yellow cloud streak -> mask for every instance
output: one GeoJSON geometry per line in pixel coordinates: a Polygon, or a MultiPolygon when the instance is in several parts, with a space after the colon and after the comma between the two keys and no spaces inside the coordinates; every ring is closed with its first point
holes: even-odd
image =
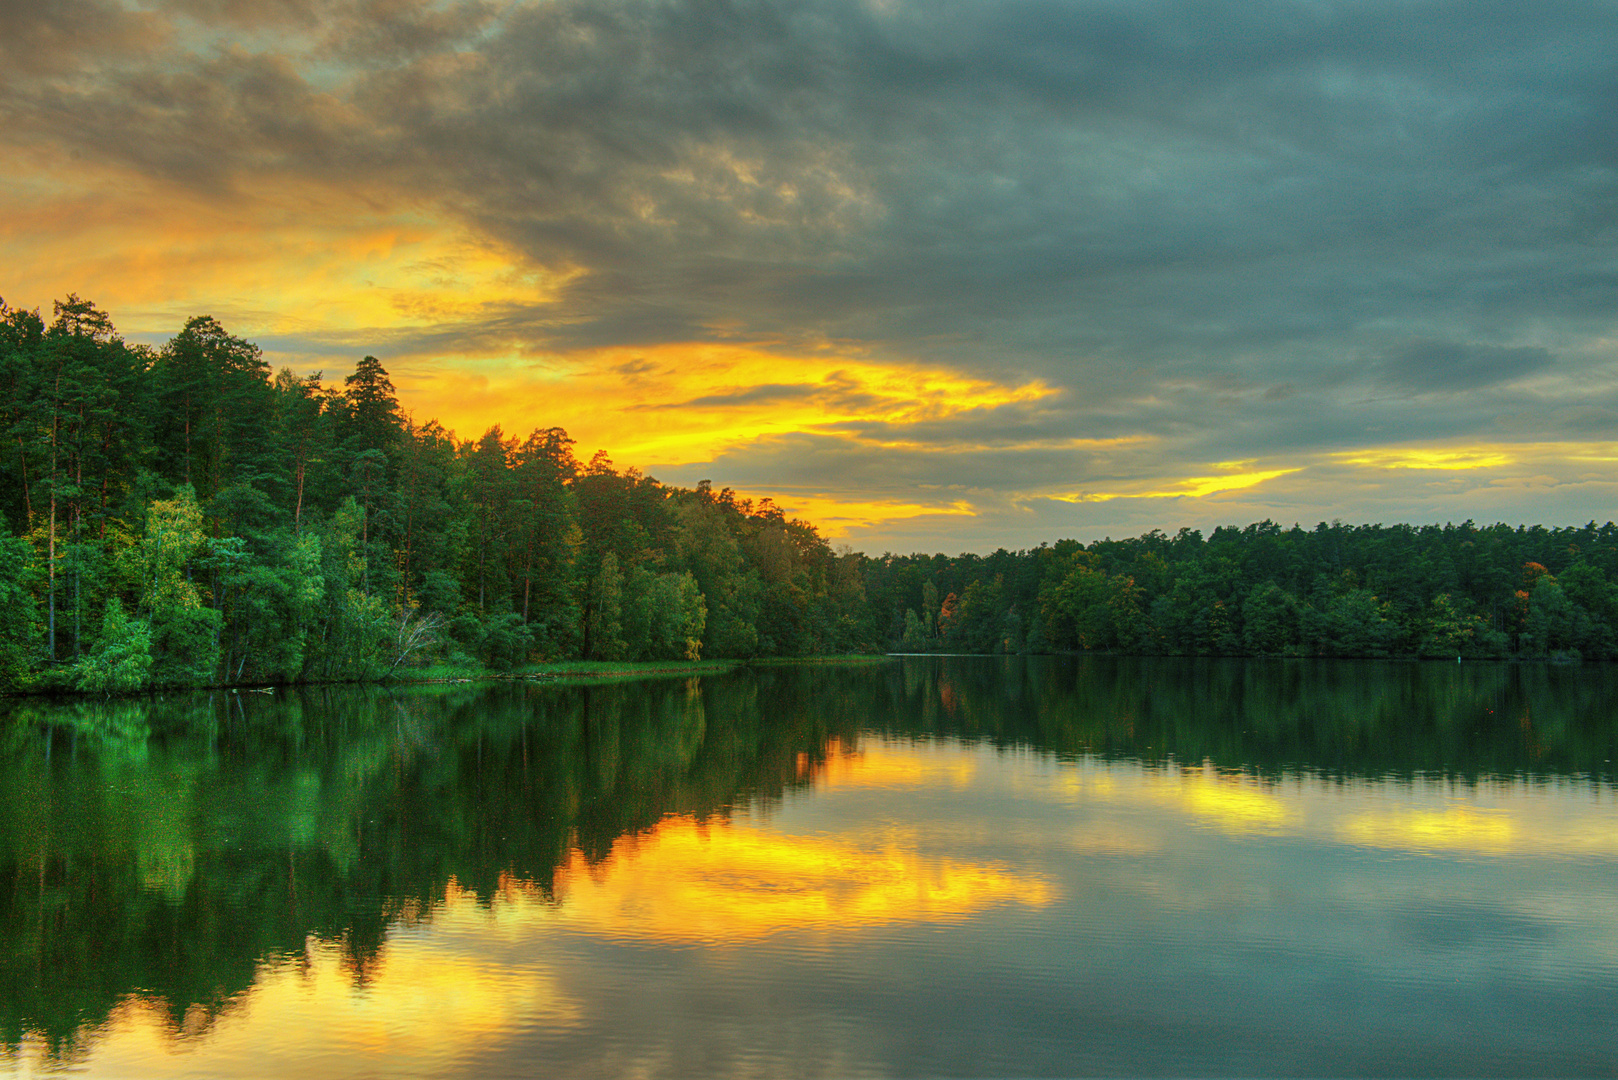
{"type": "Polygon", "coordinates": [[[956,455],[985,452],[1010,453],[1036,451],[1095,450],[1116,450],[1147,445],[1157,441],[1153,436],[1129,436],[1101,439],[1077,438],[1047,438],[1012,440],[973,440],[967,437],[950,441],[943,445],[902,438],[875,438],[868,435],[861,435],[861,445],[877,448],[947,453],[956,455]]]}
{"type": "Polygon", "coordinates": [[[1515,459],[1500,450],[1486,450],[1477,448],[1445,450],[1394,448],[1387,448],[1330,455],[1332,459],[1343,464],[1368,468],[1387,469],[1461,471],[1494,468],[1512,464],[1515,459]]]}
{"type": "Polygon", "coordinates": [[[1330,454],[1327,459],[1341,464],[1371,469],[1454,471],[1499,470],[1517,466],[1579,462],[1608,465],[1618,461],[1618,442],[1570,442],[1456,445],[1441,447],[1391,446],[1330,454]]]}
{"type": "MultiPolygon", "coordinates": [[[[940,370],[887,365],[854,356],[776,354],[753,346],[671,342],[635,350],[599,350],[552,357],[547,366],[480,362],[459,370],[407,361],[391,369],[403,403],[421,420],[432,416],[464,437],[472,437],[497,421],[508,435],[521,435],[536,426],[562,426],[577,440],[579,456],[586,459],[598,448],[607,449],[617,463],[650,469],[706,462],[751,444],[806,433],[854,440],[846,426],[865,425],[901,428],[918,423],[945,424],[972,411],[1036,403],[1059,392],[1042,382],[1002,383],[940,370]]],[[[788,514],[813,520],[831,538],[871,524],[929,516],[972,516],[976,508],[953,491],[934,502],[870,498],[824,490],[799,493],[777,489],[767,493],[788,514]]]]}
{"type": "Polygon", "coordinates": [[[1104,502],[1119,499],[1147,499],[1200,498],[1223,492],[1251,488],[1275,478],[1301,471],[1301,467],[1249,471],[1217,476],[1192,477],[1166,482],[1167,486],[1144,490],[1131,490],[1104,492],[1081,492],[1047,496],[1055,500],[1072,503],[1104,502]]]}

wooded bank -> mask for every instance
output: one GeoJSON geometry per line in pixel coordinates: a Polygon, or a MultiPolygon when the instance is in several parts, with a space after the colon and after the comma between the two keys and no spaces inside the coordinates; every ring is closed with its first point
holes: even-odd
{"type": "Polygon", "coordinates": [[[473,440],[403,414],[384,365],[368,355],[339,384],[270,368],[258,349],[205,316],[192,319],[161,349],[123,342],[105,312],[73,296],[55,305],[52,319],[0,304],[0,417],[6,441],[0,473],[0,685],[6,690],[130,691],[160,686],[372,679],[434,661],[508,670],[539,660],[657,661],[905,651],[1036,652],[1086,650],[1171,654],[1611,658],[1618,654],[1618,531],[1613,527],[1340,525],[1283,528],[1271,523],[1086,544],[1070,541],[990,555],[867,555],[832,549],[811,524],[703,483],[683,490],[613,463],[604,451],[581,463],[565,430],[541,426],[518,438],[493,427],[473,440]]]}

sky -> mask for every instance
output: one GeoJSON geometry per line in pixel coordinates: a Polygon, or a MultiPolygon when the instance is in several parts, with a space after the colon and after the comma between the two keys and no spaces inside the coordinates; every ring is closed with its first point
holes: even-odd
{"type": "Polygon", "coordinates": [[[1604,524],[1618,499],[1618,4],[1607,0],[972,0],[0,0],[0,299],[45,314],[70,292],[100,305],[128,340],[162,343],[200,313],[261,346],[271,364],[340,381],[364,354],[382,359],[408,412],[469,437],[563,426],[585,461],[598,449],[667,483],[767,496],[854,550],[953,553],[1259,522],[1604,524]]]}

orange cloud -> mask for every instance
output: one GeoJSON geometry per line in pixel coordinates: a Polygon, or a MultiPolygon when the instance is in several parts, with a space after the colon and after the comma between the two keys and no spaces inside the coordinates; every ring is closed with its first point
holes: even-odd
{"type": "Polygon", "coordinates": [[[377,341],[392,332],[463,323],[510,304],[542,304],[552,300],[574,271],[552,272],[530,265],[512,250],[448,220],[413,208],[385,208],[362,190],[335,192],[328,186],[279,178],[273,182],[245,183],[226,205],[114,169],[81,162],[47,162],[31,180],[0,195],[0,255],[13,270],[6,284],[10,304],[48,308],[71,291],[98,303],[126,335],[171,336],[191,314],[212,314],[241,337],[349,335],[373,339],[352,350],[275,357],[277,362],[347,370],[362,352],[383,352],[377,341]]]}

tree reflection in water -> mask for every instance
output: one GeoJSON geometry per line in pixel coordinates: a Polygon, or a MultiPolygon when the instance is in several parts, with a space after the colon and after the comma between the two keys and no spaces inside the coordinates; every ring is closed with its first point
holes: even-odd
{"type": "MultiPolygon", "coordinates": [[[[969,759],[881,752],[893,740],[960,740],[1028,750],[1061,761],[1132,761],[1156,770],[1132,797],[1161,799],[1220,830],[1255,833],[1307,829],[1308,807],[1276,799],[1265,785],[1295,774],[1349,783],[1369,778],[1471,784],[1524,776],[1612,785],[1617,700],[1603,668],[1280,661],[932,657],[874,666],[770,668],[717,677],[571,686],[508,683],[402,688],[305,688],[268,695],[220,693],[119,702],[12,702],[4,724],[0,822],[0,1040],[15,1048],[34,1038],[59,1060],[118,1010],[140,1009],[177,1040],[207,1033],[270,968],[313,966],[363,988],[393,934],[465,909],[520,904],[530,918],[702,943],[792,926],[908,916],[945,919],[1003,902],[1037,906],[1055,895],[1048,881],[968,859],[921,859],[898,837],[877,851],[734,830],[735,814],[765,815],[795,792],[842,785],[947,787],[969,759]]],[[[1339,840],[1365,845],[1513,843],[1500,819],[1465,810],[1415,810],[1331,821],[1339,840]]]]}

